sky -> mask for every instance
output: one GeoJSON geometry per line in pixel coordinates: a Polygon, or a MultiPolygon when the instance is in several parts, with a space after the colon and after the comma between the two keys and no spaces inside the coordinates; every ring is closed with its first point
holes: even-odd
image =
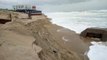
{"type": "Polygon", "coordinates": [[[48,12],[65,12],[74,11],[78,11],[93,10],[106,10],[107,8],[107,0],[0,0],[0,8],[12,8],[12,5],[21,4],[29,4],[36,5],[38,9],[48,12]]]}

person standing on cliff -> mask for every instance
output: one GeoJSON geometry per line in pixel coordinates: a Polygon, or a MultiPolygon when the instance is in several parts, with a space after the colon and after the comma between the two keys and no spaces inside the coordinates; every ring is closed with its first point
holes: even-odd
{"type": "Polygon", "coordinates": [[[28,18],[31,19],[32,19],[30,11],[28,13],[28,18]]]}

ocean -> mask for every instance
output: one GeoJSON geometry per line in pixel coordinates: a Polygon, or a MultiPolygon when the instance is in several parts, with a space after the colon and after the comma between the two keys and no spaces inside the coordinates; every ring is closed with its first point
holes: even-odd
{"type": "Polygon", "coordinates": [[[67,28],[75,31],[78,33],[79,33],[85,29],[89,27],[96,27],[107,28],[107,10],[101,10],[99,11],[89,11],[75,12],[59,12],[49,13],[45,13],[49,16],[48,17],[52,18],[53,25],[54,24],[56,24],[67,28]]]}
{"type": "MultiPolygon", "coordinates": [[[[66,12],[56,12],[46,13],[46,15],[50,18],[52,18],[51,22],[54,24],[56,24],[60,26],[63,26],[64,27],[72,30],[79,34],[84,30],[87,28],[92,27],[107,28],[107,10],[92,10],[90,11],[80,11],[66,12]]],[[[89,47],[90,49],[87,54],[90,60],[107,60],[106,53],[107,55],[107,46],[102,42],[93,42],[91,43],[94,44],[89,47]]]]}

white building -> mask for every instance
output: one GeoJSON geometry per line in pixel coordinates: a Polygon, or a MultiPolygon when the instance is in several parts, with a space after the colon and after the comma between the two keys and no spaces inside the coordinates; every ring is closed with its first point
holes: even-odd
{"type": "Polygon", "coordinates": [[[13,6],[14,10],[19,10],[28,9],[32,9],[32,6],[30,5],[15,5],[13,6]]]}

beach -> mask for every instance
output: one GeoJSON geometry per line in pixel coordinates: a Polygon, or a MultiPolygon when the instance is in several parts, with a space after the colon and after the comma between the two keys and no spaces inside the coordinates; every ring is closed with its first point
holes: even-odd
{"type": "Polygon", "coordinates": [[[88,51],[89,47],[89,45],[83,41],[77,33],[68,29],[51,23],[49,18],[46,15],[32,16],[32,19],[26,19],[29,17],[26,14],[10,12],[12,14],[12,18],[13,18],[11,22],[8,22],[4,24],[1,24],[0,29],[0,59],[5,60],[88,60],[86,51],[88,51]]]}

